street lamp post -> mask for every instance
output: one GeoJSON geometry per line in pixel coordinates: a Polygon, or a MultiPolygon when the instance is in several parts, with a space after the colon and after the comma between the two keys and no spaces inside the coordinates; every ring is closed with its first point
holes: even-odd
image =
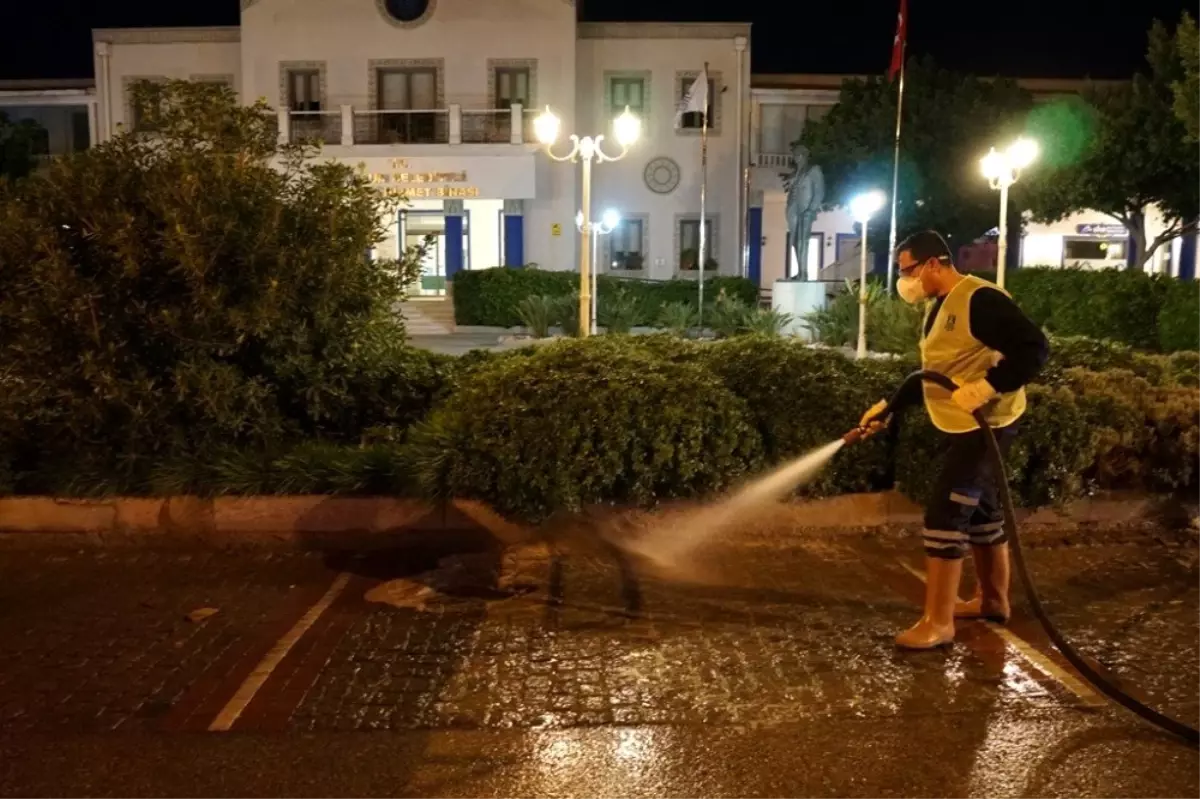
{"type": "Polygon", "coordinates": [[[858,329],[856,359],[864,359],[867,355],[866,325],[868,292],[867,287],[867,232],[869,219],[883,207],[886,198],[882,191],[874,190],[858,195],[851,200],[850,207],[852,215],[861,225],[861,248],[858,329]]]}
{"type": "Polygon", "coordinates": [[[1027,138],[1020,138],[1001,153],[993,147],[981,161],[983,176],[989,180],[991,188],[1000,192],[1000,207],[997,276],[997,283],[1002,289],[1005,285],[1007,252],[1007,230],[1008,194],[1009,188],[1018,180],[1021,170],[1029,166],[1036,159],[1038,152],[1037,143],[1027,138]]]}
{"type": "Polygon", "coordinates": [[[572,144],[570,152],[561,156],[555,154],[552,149],[559,136],[561,122],[548,106],[534,121],[536,139],[543,145],[548,156],[559,162],[571,162],[582,161],[581,196],[580,286],[579,331],[581,338],[590,334],[588,319],[590,315],[592,286],[590,276],[591,204],[591,168],[593,160],[600,163],[619,160],[626,155],[630,147],[640,136],[642,122],[627,108],[614,122],[612,128],[621,151],[615,155],[606,154],[602,148],[604,134],[580,137],[573,133],[570,137],[572,144]]]}
{"type": "MultiPolygon", "coordinates": [[[[592,239],[591,260],[592,264],[591,277],[590,333],[596,334],[598,317],[598,279],[599,267],[598,248],[599,236],[611,233],[620,222],[619,212],[608,208],[602,215],[600,220],[591,223],[594,235],[592,239]]],[[[579,211],[576,217],[576,227],[582,234],[585,220],[583,212],[579,211]]]]}

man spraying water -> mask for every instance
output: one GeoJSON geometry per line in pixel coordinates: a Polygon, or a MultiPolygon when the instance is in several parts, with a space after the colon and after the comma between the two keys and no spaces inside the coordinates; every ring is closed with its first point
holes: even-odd
{"type": "Polygon", "coordinates": [[[949,376],[958,387],[954,392],[928,382],[910,381],[908,389],[891,402],[881,401],[866,412],[860,424],[874,433],[889,421],[877,418],[886,408],[890,414],[923,400],[934,426],[947,435],[943,464],[925,514],[923,537],[927,575],[924,611],[918,623],[896,637],[897,646],[910,649],[930,649],[951,643],[955,635],[954,618],[986,618],[1002,623],[1009,619],[1009,553],[998,494],[997,475],[988,456],[987,441],[973,414],[980,409],[1004,451],[1011,445],[1026,407],[1025,386],[1045,364],[1049,349],[1045,336],[1002,289],[980,278],[958,273],[945,240],[935,231],[922,231],[905,240],[897,249],[898,293],[910,304],[929,300],[920,347],[923,369],[949,376]],[[975,597],[965,602],[957,600],[963,560],[969,545],[974,559],[978,585],[975,597]]]}

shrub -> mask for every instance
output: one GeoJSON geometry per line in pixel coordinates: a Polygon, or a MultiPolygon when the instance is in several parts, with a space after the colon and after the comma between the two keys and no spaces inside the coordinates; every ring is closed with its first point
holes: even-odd
{"type": "MultiPolygon", "coordinates": [[[[767,464],[782,463],[841,436],[857,424],[862,413],[878,399],[892,395],[905,375],[907,364],[896,362],[856,362],[836,352],[810,349],[795,340],[746,336],[704,345],[700,351],[704,364],[718,375],[729,389],[745,400],[761,435],[767,464]]],[[[887,482],[888,452],[886,437],[880,436],[844,452],[808,489],[809,493],[819,494],[876,488],[887,482]]]]}
{"type": "Polygon", "coordinates": [[[597,315],[597,323],[605,328],[608,333],[624,334],[630,332],[640,316],[640,311],[638,301],[628,289],[621,287],[602,302],[598,302],[597,315]]]}
{"type": "MultiPolygon", "coordinates": [[[[916,353],[920,337],[921,309],[887,293],[882,285],[871,281],[868,285],[867,306],[867,340],[870,351],[908,355],[916,353]]],[[[805,315],[804,322],[816,341],[834,347],[853,347],[857,345],[860,301],[858,282],[847,279],[842,291],[835,295],[826,307],[805,315]]]]}
{"type": "Polygon", "coordinates": [[[761,441],[747,418],[746,405],[701,366],[657,358],[631,339],[601,337],[582,341],[555,342],[525,359],[498,361],[475,371],[431,418],[418,435],[417,456],[425,488],[435,495],[474,498],[492,503],[501,513],[537,520],[561,509],[576,510],[588,504],[608,502],[647,504],[671,497],[704,496],[723,489],[761,465],[761,441]]]}
{"type": "Polygon", "coordinates": [[[550,329],[561,312],[561,304],[558,298],[547,295],[526,296],[518,302],[516,310],[523,326],[536,338],[546,338],[549,334],[550,329]]]}
{"type": "Polygon", "coordinates": [[[773,309],[751,308],[744,319],[744,327],[746,332],[753,335],[780,336],[793,320],[793,316],[773,309]]]}
{"type": "Polygon", "coordinates": [[[696,323],[695,307],[685,302],[676,301],[674,302],[664,303],[661,307],[657,321],[657,325],[679,335],[686,335],[696,323]]]}
{"type": "Polygon", "coordinates": [[[178,82],[136,87],[135,100],[159,133],[152,139],[130,133],[50,165],[35,178],[0,187],[0,264],[0,434],[16,479],[74,472],[102,478],[115,490],[144,484],[154,463],[231,448],[265,451],[301,437],[326,435],[353,440],[362,421],[409,419],[406,368],[388,362],[404,339],[403,322],[394,310],[419,266],[420,250],[408,250],[401,262],[370,261],[363,255],[383,237],[384,198],[353,168],[304,159],[312,150],[280,147],[264,105],[243,109],[226,86],[178,82]],[[388,407],[364,409],[362,390],[388,407]]]}
{"type": "Polygon", "coordinates": [[[754,307],[738,298],[720,295],[701,322],[715,333],[718,338],[727,338],[746,332],[748,319],[754,307]]]}
{"type": "Polygon", "coordinates": [[[1196,281],[1172,281],[1167,289],[1165,300],[1158,316],[1158,346],[1163,352],[1188,351],[1200,351],[1200,290],[1196,281]]]}
{"type": "Polygon", "coordinates": [[[1200,344],[1200,304],[1194,283],[1188,284],[1162,275],[1148,275],[1142,271],[1109,269],[1092,271],[1072,268],[1023,268],[1009,273],[1007,288],[1025,312],[1048,331],[1061,336],[1085,336],[1096,339],[1107,339],[1145,350],[1197,349],[1200,344]]]}
{"type": "MultiPolygon", "coordinates": [[[[533,268],[511,269],[499,268],[461,272],[455,277],[453,295],[456,323],[465,326],[473,325],[511,327],[521,324],[515,308],[522,298],[535,295],[562,296],[578,292],[579,276],[574,271],[551,271],[533,268]]],[[[635,300],[638,310],[633,326],[653,326],[664,303],[683,302],[697,307],[698,288],[694,279],[680,279],[661,281],[643,281],[600,275],[597,279],[600,309],[610,304],[615,293],[624,290],[635,300]]],[[[722,292],[753,303],[757,296],[757,288],[747,279],[735,277],[705,276],[706,307],[722,292]]]]}

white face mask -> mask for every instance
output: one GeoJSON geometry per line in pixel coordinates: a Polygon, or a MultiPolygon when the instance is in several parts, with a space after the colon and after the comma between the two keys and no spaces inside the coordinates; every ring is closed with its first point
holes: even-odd
{"type": "Polygon", "coordinates": [[[906,276],[900,278],[897,282],[897,290],[902,299],[911,304],[916,304],[927,298],[927,294],[921,280],[918,276],[906,276]]]}

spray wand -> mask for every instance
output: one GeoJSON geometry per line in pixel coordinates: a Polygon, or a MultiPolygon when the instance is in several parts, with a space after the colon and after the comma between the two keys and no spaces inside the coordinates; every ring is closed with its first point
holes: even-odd
{"type": "MultiPolygon", "coordinates": [[[[973,414],[986,439],[992,464],[998,479],[999,498],[1004,512],[1004,526],[1008,533],[1012,558],[1033,614],[1064,658],[1098,691],[1149,723],[1180,737],[1193,747],[1200,746],[1200,731],[1148,706],[1118,687],[1116,678],[1105,673],[1103,667],[1078,653],[1062,635],[1047,615],[1025,565],[1005,463],[995,435],[982,410],[976,410],[973,414]]],[[[953,393],[958,387],[954,381],[939,372],[921,370],[910,374],[883,408],[867,417],[862,424],[843,435],[842,441],[847,445],[863,441],[890,424],[893,407],[914,381],[930,382],[953,393]]]]}

